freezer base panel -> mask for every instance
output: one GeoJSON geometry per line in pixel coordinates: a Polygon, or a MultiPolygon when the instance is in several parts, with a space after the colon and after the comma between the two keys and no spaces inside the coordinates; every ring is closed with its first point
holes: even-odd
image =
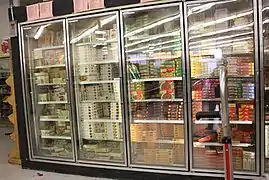
{"type": "MultiPolygon", "coordinates": [[[[180,175],[180,172],[176,172],[177,174],[173,171],[169,172],[171,173],[165,171],[165,173],[161,170],[155,170],[135,168],[130,168],[130,170],[126,167],[119,167],[119,169],[115,169],[117,168],[112,166],[110,170],[109,167],[90,167],[84,164],[65,163],[55,162],[48,162],[36,161],[22,160],[22,168],[24,169],[39,170],[43,171],[60,173],[67,174],[86,176],[91,177],[95,177],[113,179],[122,179],[122,180],[126,179],[131,180],[149,179],[168,180],[166,179],[173,180],[179,180],[177,179],[184,180],[223,180],[223,174],[216,174],[208,172],[203,173],[181,172],[184,175],[180,175]]],[[[251,179],[253,180],[262,178],[261,177],[255,176],[241,176],[235,176],[235,180],[244,179],[251,179]]]]}

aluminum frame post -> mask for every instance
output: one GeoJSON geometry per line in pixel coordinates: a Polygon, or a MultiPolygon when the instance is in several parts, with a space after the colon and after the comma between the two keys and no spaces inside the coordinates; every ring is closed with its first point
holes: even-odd
{"type": "Polygon", "coordinates": [[[221,116],[222,122],[223,136],[222,140],[224,153],[224,161],[225,175],[225,179],[228,180],[233,180],[233,170],[232,151],[232,144],[231,127],[229,122],[228,103],[228,92],[227,85],[226,68],[225,63],[221,63],[219,67],[219,71],[220,89],[220,95],[222,108],[221,109],[221,116]]]}

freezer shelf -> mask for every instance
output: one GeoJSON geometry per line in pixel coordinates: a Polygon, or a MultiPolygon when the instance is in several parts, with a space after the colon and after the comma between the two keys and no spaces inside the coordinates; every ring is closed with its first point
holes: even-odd
{"type": "Polygon", "coordinates": [[[44,159],[54,157],[60,158],[63,160],[69,160],[74,159],[73,154],[74,145],[71,131],[70,114],[69,110],[70,108],[68,96],[69,89],[66,83],[67,76],[66,69],[66,60],[64,40],[63,20],[58,22],[38,25],[33,25],[29,28],[23,28],[23,45],[25,50],[23,54],[26,67],[25,71],[29,76],[25,83],[26,85],[26,97],[31,100],[27,102],[30,108],[29,121],[29,127],[31,144],[33,155],[44,159]]]}
{"type": "Polygon", "coordinates": [[[216,169],[223,170],[223,154],[221,141],[222,137],[221,119],[206,119],[196,120],[196,113],[200,112],[221,111],[219,79],[219,65],[223,60],[226,64],[227,70],[228,105],[229,117],[232,129],[234,170],[239,171],[249,171],[253,172],[257,171],[256,164],[256,112],[256,107],[255,82],[254,59],[254,41],[253,5],[251,0],[246,1],[233,1],[211,6],[207,9],[198,11],[196,9],[210,4],[205,2],[198,5],[194,3],[187,3],[187,12],[190,12],[187,18],[188,24],[186,31],[188,35],[189,61],[188,80],[191,87],[189,93],[189,97],[192,102],[188,107],[192,110],[189,114],[191,125],[193,145],[192,152],[192,168],[196,171],[207,169],[208,171],[216,169]]]}
{"type": "Polygon", "coordinates": [[[124,48],[128,82],[128,87],[130,130],[131,147],[130,148],[132,164],[146,166],[169,167],[173,166],[177,168],[185,167],[184,122],[184,98],[183,94],[184,90],[183,68],[181,55],[181,36],[179,24],[181,14],[179,5],[167,7],[157,7],[145,10],[132,11],[132,16],[127,12],[123,12],[124,26],[124,48]]]}
{"type": "Polygon", "coordinates": [[[73,70],[75,75],[75,86],[78,127],[79,129],[78,133],[79,140],[78,159],[84,161],[99,163],[124,163],[125,149],[123,134],[122,112],[121,85],[121,80],[119,54],[118,50],[119,48],[118,36],[119,32],[117,25],[118,18],[116,13],[108,15],[96,16],[88,18],[80,19],[75,22],[69,21],[70,31],[70,45],[72,53],[73,70]]]}

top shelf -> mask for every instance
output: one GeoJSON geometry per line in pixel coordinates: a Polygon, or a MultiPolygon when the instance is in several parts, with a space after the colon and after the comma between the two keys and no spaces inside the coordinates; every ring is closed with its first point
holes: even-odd
{"type": "Polygon", "coordinates": [[[36,66],[35,69],[39,69],[52,68],[62,68],[67,66],[64,64],[56,64],[54,65],[48,65],[40,66],[36,66]]]}
{"type": "Polygon", "coordinates": [[[78,65],[89,65],[104,64],[119,63],[119,61],[117,60],[103,60],[99,61],[93,61],[83,62],[79,62],[78,65]]]}
{"type": "Polygon", "coordinates": [[[139,58],[135,59],[137,58],[127,59],[128,62],[136,62],[143,61],[158,60],[170,60],[174,59],[181,58],[180,56],[173,56],[171,57],[151,57],[139,58]]]}
{"type": "Polygon", "coordinates": [[[156,78],[142,79],[134,79],[130,81],[134,83],[135,82],[144,82],[159,81],[178,81],[182,80],[182,77],[164,77],[160,78],[156,78]]]}
{"type": "Polygon", "coordinates": [[[76,44],[77,47],[81,46],[85,46],[94,45],[92,46],[102,45],[103,46],[111,43],[115,43],[118,41],[115,39],[109,39],[111,40],[101,41],[96,41],[90,42],[80,43],[76,44]]]}
{"type": "MultiPolygon", "coordinates": [[[[209,79],[219,79],[219,77],[205,77],[202,76],[198,77],[193,77],[190,79],[194,80],[209,79]]],[[[235,76],[227,75],[227,78],[254,78],[254,76],[246,75],[235,76]]]]}
{"type": "Polygon", "coordinates": [[[34,51],[38,51],[49,50],[61,49],[65,47],[64,45],[58,45],[60,46],[55,46],[45,47],[39,48],[35,48],[34,51]]]}
{"type": "MultiPolygon", "coordinates": [[[[252,53],[232,53],[228,54],[223,54],[223,56],[250,56],[255,54],[252,53]]],[[[195,55],[190,55],[190,57],[201,57],[206,56],[206,57],[210,56],[210,57],[215,55],[213,54],[193,54],[195,55]]]]}

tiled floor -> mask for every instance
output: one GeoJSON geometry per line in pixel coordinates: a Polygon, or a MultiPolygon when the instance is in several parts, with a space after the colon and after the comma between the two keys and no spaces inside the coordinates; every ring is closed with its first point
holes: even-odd
{"type": "Polygon", "coordinates": [[[109,180],[107,179],[100,178],[96,178],[77,176],[67,175],[54,173],[42,172],[38,171],[24,170],[19,167],[21,166],[11,165],[7,163],[9,149],[12,147],[12,143],[8,138],[8,137],[4,135],[7,132],[11,132],[11,128],[1,128],[0,126],[0,180],[109,180]]]}

